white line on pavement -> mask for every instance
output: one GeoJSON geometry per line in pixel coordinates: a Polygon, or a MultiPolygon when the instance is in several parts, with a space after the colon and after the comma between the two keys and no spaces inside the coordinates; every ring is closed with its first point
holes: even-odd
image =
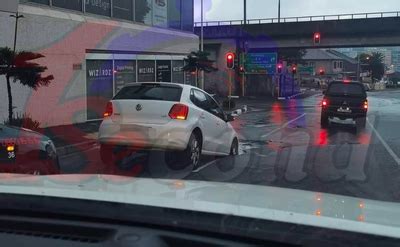
{"type": "Polygon", "coordinates": [[[304,113],[303,114],[296,118],[286,123],[280,127],[260,137],[265,138],[269,136],[274,134],[290,125],[290,124],[307,115],[308,114],[304,113]]]}
{"type": "Polygon", "coordinates": [[[216,160],[212,160],[214,161],[209,162],[202,166],[192,171],[193,173],[197,173],[213,164],[216,163],[216,160]]]}
{"type": "Polygon", "coordinates": [[[371,123],[369,119],[367,117],[367,121],[368,123],[371,127],[373,131],[377,137],[381,142],[389,154],[390,154],[397,164],[398,165],[400,166],[400,159],[390,147],[376,129],[371,123]]]}

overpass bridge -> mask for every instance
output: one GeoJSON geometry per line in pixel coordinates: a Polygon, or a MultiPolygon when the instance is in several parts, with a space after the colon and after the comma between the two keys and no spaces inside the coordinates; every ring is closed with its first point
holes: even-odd
{"type": "MultiPolygon", "coordinates": [[[[321,48],[364,47],[400,46],[400,11],[392,12],[349,14],[317,16],[289,17],[279,19],[275,18],[246,20],[216,21],[204,22],[204,40],[206,50],[211,51],[220,71],[210,75],[206,75],[205,85],[227,80],[228,76],[225,67],[225,54],[230,51],[236,52],[238,54],[242,52],[276,52],[283,49],[302,48],[300,49],[321,48]],[[317,32],[321,34],[321,40],[319,44],[314,44],[313,35],[317,32]]],[[[268,93],[272,90],[269,75],[249,75],[243,76],[236,71],[234,86],[237,94],[242,94],[245,80],[248,93],[250,89],[259,92],[264,91],[268,93]],[[252,87],[261,81],[267,81],[261,90],[252,87]]],[[[200,23],[195,23],[195,34],[200,35],[201,30],[200,23]]],[[[224,90],[218,84],[211,90],[224,90]]]]}
{"type": "MultiPolygon", "coordinates": [[[[313,33],[320,32],[322,37],[319,47],[324,48],[383,46],[400,46],[400,11],[394,12],[367,13],[335,15],[295,17],[286,17],[279,20],[274,18],[266,19],[257,19],[249,20],[245,23],[243,20],[221,21],[212,21],[204,23],[204,40],[229,39],[247,41],[248,48],[314,48],[313,37],[313,33]]],[[[195,33],[200,35],[200,27],[201,23],[195,23],[195,33]]]]}

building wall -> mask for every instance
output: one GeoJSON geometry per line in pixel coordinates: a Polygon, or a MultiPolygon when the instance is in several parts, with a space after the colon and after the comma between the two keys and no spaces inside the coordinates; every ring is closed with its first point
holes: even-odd
{"type": "MultiPolygon", "coordinates": [[[[26,112],[35,119],[41,122],[43,126],[68,124],[87,121],[86,76],[86,58],[90,50],[99,53],[119,53],[123,54],[140,53],[150,53],[159,54],[163,53],[184,55],[198,49],[199,41],[197,36],[193,34],[169,29],[164,29],[137,24],[117,21],[97,16],[91,16],[44,7],[25,5],[20,5],[19,12],[26,17],[19,20],[17,50],[25,50],[37,52],[46,56],[36,61],[48,67],[46,74],[52,74],[55,78],[50,86],[33,91],[16,83],[12,85],[14,100],[15,112],[20,113],[26,112]]],[[[5,13],[0,13],[0,47],[8,46],[12,47],[15,21],[5,13]]],[[[0,96],[2,100],[7,98],[4,78],[0,78],[0,96]]],[[[7,104],[2,103],[0,107],[0,121],[7,117],[7,104]]]]}
{"type": "MultiPolygon", "coordinates": [[[[228,71],[226,68],[226,53],[231,52],[236,52],[236,40],[214,40],[211,42],[206,42],[205,46],[205,50],[208,51],[215,56],[215,66],[219,71],[209,73],[205,73],[205,83],[204,87],[206,91],[210,93],[215,94],[222,96],[228,96],[229,80],[228,71]]],[[[236,82],[236,76],[232,74],[232,92],[235,92],[237,87],[236,82]]]]}

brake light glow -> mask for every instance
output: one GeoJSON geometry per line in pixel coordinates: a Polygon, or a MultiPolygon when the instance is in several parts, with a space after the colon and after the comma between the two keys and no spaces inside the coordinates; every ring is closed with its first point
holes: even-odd
{"type": "Polygon", "coordinates": [[[345,84],[352,83],[350,82],[352,81],[347,79],[343,81],[345,84]]]}
{"type": "Polygon", "coordinates": [[[108,102],[106,106],[106,108],[104,114],[103,113],[104,118],[109,117],[113,114],[113,107],[112,102],[108,102]]]}
{"type": "Polygon", "coordinates": [[[6,149],[8,151],[6,152],[11,152],[15,151],[15,146],[13,145],[8,145],[6,149]]]}
{"type": "Polygon", "coordinates": [[[322,106],[324,107],[328,105],[328,102],[325,98],[322,102],[322,106]]]}
{"type": "Polygon", "coordinates": [[[364,104],[364,109],[367,110],[368,108],[368,101],[365,101],[364,104]]]}
{"type": "Polygon", "coordinates": [[[168,115],[171,119],[182,120],[186,120],[188,116],[189,111],[189,107],[185,105],[181,104],[176,104],[174,105],[173,105],[168,115]]]}

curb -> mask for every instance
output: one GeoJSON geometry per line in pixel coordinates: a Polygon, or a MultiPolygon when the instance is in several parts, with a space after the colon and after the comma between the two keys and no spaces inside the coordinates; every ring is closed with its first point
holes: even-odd
{"type": "Polygon", "coordinates": [[[97,141],[93,140],[94,141],[88,141],[70,145],[57,148],[57,152],[58,156],[63,156],[78,152],[79,151],[83,151],[87,150],[91,148],[96,144],[97,144],[97,141]]]}

